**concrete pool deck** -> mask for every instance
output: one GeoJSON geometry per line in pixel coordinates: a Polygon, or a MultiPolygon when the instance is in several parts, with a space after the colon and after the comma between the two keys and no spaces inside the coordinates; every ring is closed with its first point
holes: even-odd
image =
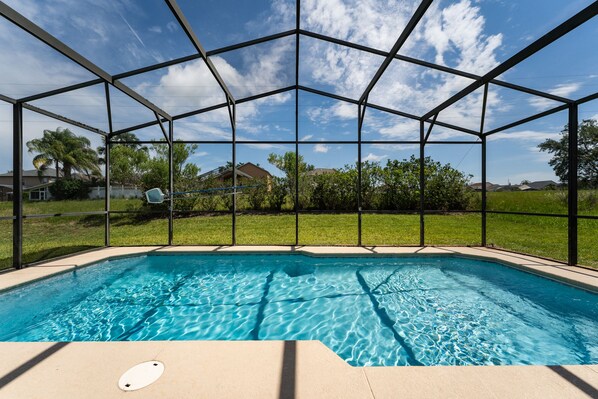
{"type": "MultiPolygon", "coordinates": [[[[0,398],[277,398],[584,398],[598,397],[598,365],[553,366],[369,367],[351,367],[319,341],[151,341],[145,342],[0,343],[0,398]],[[159,360],[165,364],[165,372],[154,384],[135,392],[122,392],[117,385],[118,379],[130,367],[148,360],[159,360]]],[[[489,248],[456,247],[242,247],[112,247],[60,259],[24,269],[0,274],[0,291],[58,273],[66,272],[103,259],[142,253],[203,252],[241,253],[246,252],[300,252],[317,256],[406,256],[414,254],[437,255],[458,255],[492,260],[561,281],[598,291],[598,271],[568,266],[552,261],[489,248]]]]}

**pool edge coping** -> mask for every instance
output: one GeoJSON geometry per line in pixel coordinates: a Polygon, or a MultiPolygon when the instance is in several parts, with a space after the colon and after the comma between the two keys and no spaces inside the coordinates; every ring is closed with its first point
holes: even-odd
{"type": "Polygon", "coordinates": [[[19,270],[11,270],[0,274],[0,293],[50,277],[87,267],[105,261],[140,256],[158,256],[178,254],[190,255],[194,254],[211,255],[224,254],[228,255],[259,254],[293,254],[314,257],[358,257],[381,258],[428,257],[449,256],[495,262],[499,264],[598,294],[598,271],[580,267],[565,265],[559,262],[536,257],[531,255],[516,254],[496,248],[443,246],[407,247],[355,247],[273,246],[140,246],[138,247],[110,247],[93,250],[42,263],[19,270]]]}
{"type": "MultiPolygon", "coordinates": [[[[87,392],[92,397],[118,397],[127,393],[117,391],[115,382],[120,372],[136,363],[150,359],[165,360],[168,369],[176,372],[139,392],[155,397],[165,394],[180,393],[180,398],[185,398],[186,389],[205,379],[184,368],[191,354],[209,352],[216,354],[235,353],[234,359],[245,358],[250,352],[252,361],[262,364],[268,364],[267,368],[241,368],[228,362],[227,371],[218,370],[213,373],[218,383],[212,380],[201,389],[221,397],[236,397],[222,394],[220,383],[238,381],[233,378],[256,378],[254,383],[243,388],[259,390],[260,394],[246,397],[268,397],[266,384],[284,383],[285,366],[280,364],[280,354],[284,355],[284,342],[295,342],[300,360],[296,365],[298,373],[293,385],[302,392],[323,389],[330,393],[345,391],[342,397],[390,397],[400,390],[407,397],[458,397],[462,398],[493,397],[524,397],[526,392],[545,393],[547,397],[576,397],[583,392],[581,388],[557,373],[556,369],[593,386],[598,386],[598,365],[556,365],[446,366],[351,366],[320,341],[231,341],[184,341],[151,341],[147,342],[126,342],[70,343],[68,350],[52,354],[53,360],[45,362],[5,387],[20,390],[42,392],[51,380],[54,394],[48,394],[48,398],[68,397],[74,393],[71,381],[74,371],[80,376],[94,377],[96,390],[87,392]],[[97,376],[97,360],[116,361],[97,376]],[[177,383],[178,387],[166,388],[166,381],[177,383]],[[349,386],[358,390],[347,396],[349,386]]],[[[560,275],[541,275],[539,271],[554,269],[571,273],[588,271],[584,269],[576,270],[558,263],[523,255],[515,255],[491,249],[466,247],[406,247],[383,248],[380,254],[360,247],[338,248],[296,248],[230,247],[217,249],[213,247],[115,247],[102,249],[30,267],[46,273],[39,275],[29,272],[29,279],[0,292],[43,279],[94,265],[104,261],[139,256],[162,256],[172,254],[230,255],[293,254],[314,257],[376,257],[395,258],[419,256],[424,257],[450,256],[491,261],[568,284],[560,275]],[[521,264],[506,260],[510,258],[519,259],[521,264]],[[530,269],[532,263],[537,269],[530,269]]],[[[57,343],[8,342],[0,344],[7,352],[7,362],[15,367],[22,362],[24,353],[37,354],[37,348],[54,347],[57,343]]],[[[203,368],[214,363],[204,357],[197,357],[203,368]]],[[[3,277],[20,271],[0,275],[0,282],[3,277]]],[[[227,390],[241,389],[242,384],[227,390]]],[[[581,288],[578,283],[572,285],[581,288]]]]}

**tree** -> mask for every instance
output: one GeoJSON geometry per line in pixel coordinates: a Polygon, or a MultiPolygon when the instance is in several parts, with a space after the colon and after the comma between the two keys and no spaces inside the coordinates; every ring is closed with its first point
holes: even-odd
{"type": "MultiPolygon", "coordinates": [[[[466,175],[449,164],[441,164],[440,162],[434,161],[429,157],[426,157],[424,161],[425,185],[424,189],[426,209],[433,210],[466,210],[473,197],[473,192],[469,190],[468,185],[472,176],[466,175]]],[[[417,160],[413,155],[410,161],[413,165],[417,160]]]]}
{"type": "MultiPolygon", "coordinates": [[[[401,161],[397,160],[388,160],[381,172],[380,197],[380,209],[399,210],[415,210],[419,208],[420,192],[419,169],[420,171],[419,159],[412,155],[409,160],[405,159],[401,161]]],[[[429,163],[430,159],[426,158],[425,162],[429,163]]]]}
{"type": "MultiPolygon", "coordinates": [[[[128,147],[129,148],[139,150],[141,149],[147,151],[146,147],[142,147],[142,146],[139,142],[139,140],[135,134],[131,132],[127,132],[112,137],[110,140],[111,143],[118,143],[118,146],[112,146],[111,150],[115,148],[120,148],[120,146],[128,147]]],[[[105,164],[105,160],[104,156],[106,151],[106,139],[104,136],[102,139],[103,145],[97,148],[97,152],[99,156],[99,164],[105,164]]],[[[112,157],[112,151],[111,154],[112,157]]]]}
{"type": "Polygon", "coordinates": [[[38,153],[33,160],[34,167],[40,172],[54,165],[56,169],[56,178],[59,179],[59,169],[62,164],[63,176],[70,179],[73,171],[86,174],[88,176],[101,176],[98,155],[95,150],[91,148],[90,140],[82,136],[77,136],[68,129],[57,128],[56,130],[44,130],[42,138],[32,140],[26,143],[29,153],[38,153]]]}
{"type": "MultiPolygon", "coordinates": [[[[199,188],[199,181],[198,177],[200,170],[198,166],[192,163],[187,163],[188,158],[195,153],[198,147],[196,144],[185,144],[175,141],[173,144],[173,167],[174,191],[187,191],[194,190],[199,188]]],[[[155,152],[155,156],[148,159],[144,166],[145,172],[141,179],[142,185],[144,191],[154,188],[160,188],[164,191],[167,191],[169,187],[169,149],[167,143],[162,141],[154,144],[153,148],[155,152]]],[[[188,196],[186,197],[177,197],[176,206],[178,210],[193,210],[197,201],[198,196],[188,196]]]]}
{"type": "Polygon", "coordinates": [[[110,155],[110,179],[113,184],[130,185],[139,185],[148,165],[149,156],[147,148],[143,147],[139,149],[126,145],[111,146],[110,155]]]}
{"type": "MultiPolygon", "coordinates": [[[[280,170],[285,174],[285,181],[286,185],[285,190],[289,196],[293,205],[295,204],[295,173],[296,155],[294,151],[289,151],[282,155],[271,153],[268,158],[268,162],[280,170]]],[[[299,155],[298,161],[299,177],[299,200],[300,204],[305,204],[309,195],[306,191],[307,187],[304,183],[306,172],[313,170],[315,166],[307,164],[304,160],[303,156],[299,155]]]]}
{"type": "MultiPolygon", "coordinates": [[[[113,137],[110,141],[117,144],[111,145],[110,150],[110,177],[112,184],[118,184],[139,185],[141,182],[141,177],[145,172],[149,155],[148,148],[140,144],[139,140],[135,134],[131,132],[127,132],[113,137]]],[[[106,143],[106,139],[103,137],[103,146],[98,146],[97,151],[100,156],[99,161],[100,164],[105,164],[106,143]]]]}
{"type": "MultiPolygon", "coordinates": [[[[579,126],[578,135],[578,179],[582,187],[598,187],[598,124],[596,120],[591,119],[589,120],[583,120],[579,126]]],[[[553,155],[549,163],[560,180],[564,182],[568,182],[569,165],[569,146],[568,142],[569,138],[568,126],[566,124],[558,140],[548,139],[538,145],[540,151],[549,153],[553,155]]]]}

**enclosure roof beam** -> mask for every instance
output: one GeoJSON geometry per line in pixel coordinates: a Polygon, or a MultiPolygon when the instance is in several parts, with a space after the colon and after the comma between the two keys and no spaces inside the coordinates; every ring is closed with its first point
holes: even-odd
{"type": "Polygon", "coordinates": [[[0,2],[0,14],[5,18],[17,26],[46,44],[100,78],[104,81],[109,83],[141,104],[153,111],[169,119],[170,115],[122,83],[115,81],[111,75],[95,64],[37,25],[1,1],[0,2]]]}
{"type": "MultiPolygon", "coordinates": [[[[230,103],[224,102],[200,109],[176,115],[172,117],[173,121],[178,120],[227,107],[230,103]]],[[[283,93],[295,89],[295,85],[255,95],[236,100],[236,104],[240,104],[251,101],[283,93]]],[[[110,137],[144,128],[153,126],[158,124],[158,119],[115,131],[110,136],[110,137]]],[[[160,121],[164,122],[167,121],[163,119],[160,121]]]]}
{"type": "Polygon", "coordinates": [[[32,105],[26,103],[22,103],[23,108],[25,108],[29,110],[37,113],[72,125],[88,131],[102,135],[107,137],[109,134],[102,130],[68,118],[54,113],[32,105]]]}
{"type": "MultiPolygon", "coordinates": [[[[394,58],[401,61],[421,66],[474,80],[481,80],[482,76],[441,65],[402,55],[396,54],[394,58]]],[[[351,42],[304,30],[299,30],[299,34],[309,37],[370,53],[384,57],[389,56],[388,52],[369,47],[351,42]]],[[[490,83],[508,88],[514,90],[549,99],[569,104],[572,100],[546,92],[519,85],[496,79],[492,79],[490,83]]]]}
{"type": "Polygon", "coordinates": [[[598,99],[598,92],[596,93],[595,93],[579,99],[574,102],[579,105],[593,100],[598,99]]]}
{"type": "MultiPolygon", "coordinates": [[[[341,101],[347,102],[352,104],[359,105],[359,101],[357,100],[345,97],[324,91],[300,85],[299,84],[298,89],[304,91],[341,101]]],[[[370,108],[379,110],[380,111],[415,120],[419,121],[421,117],[415,115],[367,102],[365,105],[370,108]]],[[[479,133],[473,130],[454,125],[436,120],[434,124],[440,126],[465,133],[477,136],[479,137],[479,133]]],[[[432,119],[429,119],[424,122],[432,123],[432,119]]]]}
{"type": "Polygon", "coordinates": [[[30,102],[49,97],[88,87],[105,82],[103,79],[95,79],[88,81],[71,85],[64,87],[40,93],[19,99],[20,102],[30,102]]]}
{"type": "MultiPolygon", "coordinates": [[[[241,104],[247,102],[252,101],[282,93],[292,90],[296,87],[294,85],[278,89],[239,99],[236,102],[236,104],[241,104]]],[[[192,116],[222,108],[227,107],[229,104],[225,102],[220,104],[198,110],[176,115],[173,118],[173,120],[178,120],[186,118],[192,116]]]]}
{"type": "Polygon", "coordinates": [[[498,128],[488,131],[483,135],[487,136],[524,124],[541,118],[564,110],[568,109],[569,105],[568,104],[564,104],[557,107],[544,111],[522,119],[508,124],[498,128]]]}
{"type": "Polygon", "coordinates": [[[165,0],[168,6],[182,28],[206,64],[211,73],[217,81],[221,88],[225,93],[229,101],[234,104],[235,100],[234,97],[228,88],[226,84],[213,64],[199,40],[193,31],[185,16],[175,0],[165,0]]]}
{"type": "MultiPolygon", "coordinates": [[[[113,75],[113,80],[118,80],[157,70],[179,64],[196,60],[201,58],[201,54],[193,54],[191,55],[182,57],[129,71],[113,75]]],[[[282,38],[296,34],[296,29],[283,32],[248,41],[242,42],[237,44],[208,51],[206,53],[208,57],[226,52],[244,48],[250,46],[267,42],[282,38]]],[[[19,99],[22,102],[30,102],[55,95],[64,93],[95,85],[105,81],[101,79],[95,79],[48,91],[19,99]]]]}
{"type": "Polygon", "coordinates": [[[474,82],[439,105],[421,117],[426,120],[433,115],[442,111],[482,86],[510,69],[568,33],[594,17],[598,14],[598,1],[596,1],[532,43],[520,51],[504,62],[500,64],[482,77],[482,79],[474,82]]]}
{"type": "Polygon", "coordinates": [[[159,126],[162,132],[165,139],[168,144],[172,145],[172,142],[170,141],[168,133],[167,133],[162,121],[160,117],[156,112],[155,114],[154,112],[157,123],[159,126]]]}
{"type": "Polygon", "coordinates": [[[382,63],[359,100],[359,104],[363,104],[366,100],[375,85],[379,80],[403,45],[406,41],[424,15],[427,10],[432,3],[433,0],[423,0],[414,13],[396,42],[385,59],[382,63]]]}
{"type": "Polygon", "coordinates": [[[170,120],[172,118],[169,113],[168,113],[157,106],[130,88],[120,81],[114,80],[112,83],[113,86],[133,99],[150,110],[170,120]]]}
{"type": "MultiPolygon", "coordinates": [[[[295,29],[270,35],[260,38],[247,41],[224,47],[212,50],[206,52],[207,57],[209,57],[227,52],[236,50],[251,46],[268,42],[278,39],[294,35],[297,31],[295,29]]],[[[114,75],[114,79],[122,79],[175,65],[204,58],[199,53],[170,60],[145,67],[114,75]]]]}
{"type": "Polygon", "coordinates": [[[15,104],[17,103],[17,100],[7,96],[0,94],[0,101],[3,101],[14,105],[15,104]]]}

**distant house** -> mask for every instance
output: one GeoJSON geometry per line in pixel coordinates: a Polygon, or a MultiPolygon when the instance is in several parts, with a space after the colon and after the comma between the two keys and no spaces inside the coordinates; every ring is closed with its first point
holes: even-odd
{"type": "Polygon", "coordinates": [[[12,185],[10,185],[0,184],[0,201],[11,201],[12,199],[13,193],[13,189],[12,185]]]}
{"type": "Polygon", "coordinates": [[[526,184],[520,184],[522,185],[517,185],[516,188],[520,191],[536,191],[533,188],[526,184]]]}
{"type": "MultiPolygon", "coordinates": [[[[477,182],[479,183],[474,183],[469,185],[469,187],[475,191],[482,191],[483,185],[481,182],[477,182]]],[[[486,191],[494,191],[500,186],[489,182],[486,182],[486,191]]]]}
{"type": "Polygon", "coordinates": [[[554,189],[560,186],[559,185],[559,184],[551,180],[546,180],[542,181],[535,181],[527,184],[527,186],[529,186],[531,190],[537,190],[554,189]]]}
{"type": "MultiPolygon", "coordinates": [[[[249,162],[241,165],[236,168],[236,176],[238,181],[258,179],[266,179],[269,183],[272,176],[268,171],[255,164],[249,162]]],[[[200,180],[212,179],[222,182],[233,179],[233,167],[218,167],[199,176],[200,180]]]]}
{"type": "MultiPolygon", "coordinates": [[[[49,188],[56,180],[56,169],[48,168],[41,171],[35,169],[31,170],[24,170],[22,174],[23,192],[28,194],[30,200],[46,200],[51,198],[51,194],[49,188]]],[[[12,172],[7,172],[9,173],[0,174],[0,186],[5,187],[5,189],[0,191],[0,199],[5,200],[11,200],[13,193],[12,189],[14,176],[12,172]],[[9,193],[7,187],[11,188],[9,193]],[[4,191],[5,196],[1,195],[4,191]]],[[[59,172],[59,177],[61,177],[63,173],[59,172]]]]}
{"type": "MultiPolygon", "coordinates": [[[[498,185],[487,183],[486,191],[498,191],[496,192],[505,191],[534,191],[550,189],[554,189],[560,187],[559,184],[551,180],[528,182],[524,184],[514,185],[510,184],[506,185],[498,185]]],[[[475,183],[470,185],[471,188],[477,191],[481,191],[482,186],[481,183],[475,183]]]]}
{"type": "MultiPolygon", "coordinates": [[[[30,187],[41,184],[56,181],[56,170],[52,168],[48,168],[42,171],[39,171],[35,169],[31,170],[24,170],[22,174],[23,187],[30,187]]],[[[9,173],[0,174],[0,184],[12,186],[14,177],[13,172],[7,172],[9,173]]],[[[59,177],[61,177],[63,173],[59,172],[59,177]]]]}
{"type": "MultiPolygon", "coordinates": [[[[36,170],[27,170],[23,171],[23,191],[30,201],[43,201],[52,199],[50,188],[56,181],[56,170],[49,168],[39,172],[36,170]]],[[[144,195],[136,186],[124,185],[118,186],[111,186],[111,198],[139,198],[144,195]]],[[[0,201],[11,201],[13,198],[13,172],[0,174],[0,201]]],[[[91,188],[88,197],[90,199],[100,199],[105,197],[105,187],[98,186],[91,188]]],[[[80,174],[73,174],[72,177],[77,179],[88,180],[87,176],[80,174]]],[[[59,172],[59,178],[62,178],[62,172],[59,172]]]]}

